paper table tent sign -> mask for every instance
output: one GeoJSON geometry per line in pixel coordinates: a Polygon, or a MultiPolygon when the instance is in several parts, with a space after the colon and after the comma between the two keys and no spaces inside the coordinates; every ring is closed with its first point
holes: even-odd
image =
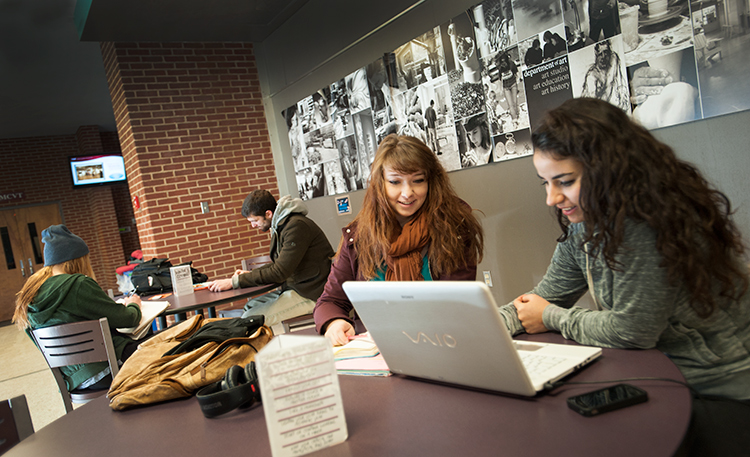
{"type": "Polygon", "coordinates": [[[182,296],[194,293],[191,268],[191,265],[180,265],[178,266],[174,266],[170,268],[170,272],[172,283],[174,296],[182,296]]]}
{"type": "Polygon", "coordinates": [[[283,335],[275,336],[255,357],[264,411],[273,457],[301,456],[345,441],[348,436],[338,377],[335,369],[332,347],[329,339],[319,336],[283,335]]]}

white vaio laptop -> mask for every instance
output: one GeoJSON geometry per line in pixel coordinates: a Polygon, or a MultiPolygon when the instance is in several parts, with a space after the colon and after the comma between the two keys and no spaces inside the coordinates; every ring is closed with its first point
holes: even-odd
{"type": "Polygon", "coordinates": [[[343,284],[343,288],[359,316],[377,345],[392,372],[422,379],[522,396],[532,396],[544,389],[545,383],[557,381],[600,356],[601,348],[576,345],[552,344],[513,340],[498,310],[489,289],[484,283],[476,281],[350,281],[343,284]]]}

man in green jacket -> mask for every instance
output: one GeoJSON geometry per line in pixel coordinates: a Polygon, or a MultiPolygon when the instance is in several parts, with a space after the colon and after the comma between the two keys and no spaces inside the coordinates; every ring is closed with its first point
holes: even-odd
{"type": "Polygon", "coordinates": [[[334,250],[322,230],[310,219],[305,216],[309,212],[301,199],[288,196],[281,197],[277,203],[272,194],[265,190],[255,190],[246,197],[241,212],[253,227],[265,232],[271,231],[270,255],[273,262],[249,271],[237,270],[231,278],[213,281],[208,288],[214,292],[235,288],[277,283],[282,285],[279,289],[249,300],[245,307],[243,317],[254,315],[265,315],[265,325],[274,326],[287,319],[311,313],[326,283],[334,250]]]}

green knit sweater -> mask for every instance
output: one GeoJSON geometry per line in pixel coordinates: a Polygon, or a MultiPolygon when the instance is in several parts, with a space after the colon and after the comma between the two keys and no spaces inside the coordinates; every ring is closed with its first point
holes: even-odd
{"type": "MultiPolygon", "coordinates": [[[[93,279],[81,274],[62,274],[51,277],[44,282],[28,308],[28,315],[30,327],[27,331],[67,323],[98,319],[106,316],[112,329],[136,326],[141,318],[140,308],[134,303],[124,306],[112,300],[93,279]]],[[[85,381],[107,368],[106,361],[86,364],[74,365],[60,368],[70,391],[85,381]]],[[[118,359],[119,359],[127,342],[133,340],[113,332],[112,337],[118,359]]]]}

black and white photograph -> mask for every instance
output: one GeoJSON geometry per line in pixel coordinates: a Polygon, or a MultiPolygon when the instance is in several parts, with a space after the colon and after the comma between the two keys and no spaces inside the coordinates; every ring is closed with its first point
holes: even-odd
{"type": "Polygon", "coordinates": [[[485,58],[499,51],[509,48],[517,43],[517,37],[511,0],[486,0],[468,10],[474,19],[475,33],[480,58],[485,58]]]}
{"type": "Polygon", "coordinates": [[[378,145],[373,122],[372,112],[369,110],[364,110],[352,116],[354,124],[355,135],[357,142],[357,149],[364,153],[368,167],[373,162],[378,145]]]}
{"type": "Polygon", "coordinates": [[[293,105],[285,110],[282,113],[286,121],[289,139],[295,171],[299,171],[299,170],[307,167],[307,161],[305,151],[304,153],[305,143],[298,111],[299,103],[293,105]]]}
{"type": "Polygon", "coordinates": [[[459,81],[471,84],[479,84],[481,80],[481,66],[476,47],[477,43],[474,34],[474,28],[470,13],[466,11],[440,26],[447,73],[451,81],[459,81]]]}
{"type": "Polygon", "coordinates": [[[563,2],[563,13],[568,51],[572,52],[583,47],[614,36],[620,34],[620,14],[617,5],[628,6],[613,0],[568,0],[563,2]]]}
{"type": "Polygon", "coordinates": [[[397,87],[399,91],[410,89],[444,75],[446,70],[441,31],[440,27],[435,27],[393,51],[397,72],[397,87]]]}
{"type": "Polygon", "coordinates": [[[388,133],[412,135],[427,143],[448,171],[530,155],[530,132],[546,111],[573,97],[596,97],[622,108],[650,130],[750,108],[750,15],[743,0],[706,1],[668,0],[485,0],[359,69],[317,91],[281,113],[286,121],[294,166],[303,199],[364,189],[376,147],[388,133]]]}
{"type": "Polygon", "coordinates": [[[326,189],[326,195],[334,195],[348,192],[348,186],[344,181],[341,165],[337,150],[333,150],[336,151],[336,156],[332,159],[322,161],[323,169],[323,176],[325,177],[326,189]]]}
{"type": "Polygon", "coordinates": [[[634,0],[627,0],[629,3],[622,3],[619,11],[625,52],[624,58],[627,66],[635,65],[653,58],[692,46],[693,42],[693,32],[690,17],[689,6],[687,0],[674,0],[667,4],[667,0],[644,1],[634,0]]]}
{"type": "Polygon", "coordinates": [[[468,168],[487,164],[494,162],[492,138],[489,131],[486,113],[479,113],[468,118],[456,121],[456,127],[462,168],[468,168]]]}
{"type": "Polygon", "coordinates": [[[345,79],[341,78],[330,85],[331,109],[334,113],[340,110],[349,110],[349,102],[347,92],[345,79]]]}
{"type": "Polygon", "coordinates": [[[463,130],[463,123],[466,119],[486,111],[482,77],[482,68],[476,47],[476,42],[471,18],[469,10],[441,25],[440,29],[445,31],[444,37],[448,38],[449,45],[445,46],[446,58],[448,69],[448,81],[457,147],[456,155],[457,161],[456,165],[464,167],[463,154],[469,149],[465,147],[465,139],[466,135],[463,130]]]}
{"type": "Polygon", "coordinates": [[[334,135],[333,124],[330,122],[323,125],[319,128],[311,131],[304,135],[304,149],[298,161],[302,166],[296,171],[297,181],[300,192],[300,197],[304,199],[314,198],[319,196],[328,195],[327,190],[328,186],[323,164],[324,160],[338,159],[339,154],[336,148],[334,135]]]}
{"type": "Polygon", "coordinates": [[[631,91],[631,102],[633,102],[633,115],[645,128],[654,129],[691,121],[702,118],[701,113],[696,68],[693,48],[691,47],[668,54],[652,58],[645,62],[627,68],[631,91]]]}
{"type": "Polygon", "coordinates": [[[749,5],[741,0],[729,0],[722,2],[695,2],[691,4],[695,37],[695,49],[698,71],[703,117],[711,117],[750,109],[750,29],[750,14],[749,5]]]}
{"type": "Polygon", "coordinates": [[[356,113],[362,110],[370,108],[370,95],[368,87],[368,82],[365,68],[360,68],[345,78],[350,111],[356,113]]]}
{"type": "Polygon", "coordinates": [[[384,59],[380,58],[366,66],[366,73],[371,103],[372,110],[376,113],[390,108],[390,96],[391,92],[385,67],[384,59]]]}
{"type": "Polygon", "coordinates": [[[543,31],[563,24],[563,18],[560,0],[514,0],[512,4],[518,40],[524,40],[533,35],[536,35],[543,31]]]}
{"type": "Polygon", "coordinates": [[[558,106],[573,96],[568,56],[564,55],[558,58],[524,70],[523,75],[530,125],[532,129],[539,121],[546,111],[558,106]]]}
{"type": "Polygon", "coordinates": [[[454,115],[456,119],[463,119],[485,111],[485,102],[484,91],[481,79],[476,83],[467,82],[460,78],[460,72],[450,72],[448,76],[450,85],[451,97],[453,103],[454,115]]]}
{"type": "Polygon", "coordinates": [[[557,58],[566,55],[568,51],[566,41],[563,37],[565,33],[563,24],[559,24],[534,36],[540,38],[543,54],[542,62],[546,62],[557,58]]]}
{"type": "Polygon", "coordinates": [[[528,128],[512,132],[504,133],[493,137],[494,148],[493,152],[494,156],[494,162],[498,162],[528,156],[533,154],[533,146],[531,142],[531,132],[528,128]]]}
{"type": "Polygon", "coordinates": [[[397,94],[393,97],[394,105],[394,113],[396,120],[397,129],[396,133],[415,137],[427,143],[427,138],[426,127],[424,119],[424,109],[422,105],[424,99],[426,98],[423,93],[425,90],[423,86],[418,86],[401,93],[397,94]]]}
{"type": "Polygon", "coordinates": [[[354,134],[343,138],[337,138],[337,148],[339,152],[341,171],[341,175],[348,191],[360,190],[364,188],[364,183],[362,177],[362,165],[354,143],[354,134]]]}
{"type": "Polygon", "coordinates": [[[425,117],[425,122],[427,126],[428,140],[428,145],[437,155],[444,168],[449,171],[461,168],[456,132],[454,124],[454,117],[453,104],[451,100],[450,88],[446,77],[443,81],[432,85],[427,85],[428,93],[424,94],[430,99],[426,100],[425,117]],[[434,133],[430,132],[429,122],[427,118],[430,113],[430,108],[434,109],[435,123],[434,133]],[[434,145],[430,143],[431,135],[434,135],[434,145]]]}
{"type": "Polygon", "coordinates": [[[519,42],[518,47],[519,56],[523,58],[521,60],[522,66],[521,64],[522,69],[533,67],[542,63],[543,59],[542,36],[541,35],[535,35],[523,41],[519,42]]]}
{"type": "Polygon", "coordinates": [[[337,139],[352,135],[354,132],[352,122],[351,113],[349,109],[343,108],[345,109],[338,108],[333,112],[334,126],[335,135],[337,139]]]}
{"type": "Polygon", "coordinates": [[[315,92],[311,97],[312,104],[311,123],[312,129],[320,128],[325,125],[330,124],[332,121],[330,110],[330,88],[326,87],[315,92]]]}
{"type": "Polygon", "coordinates": [[[376,139],[371,111],[369,109],[358,112],[352,116],[354,124],[355,136],[359,160],[362,165],[362,182],[367,185],[369,178],[371,165],[374,159],[377,148],[376,139]]]}
{"type": "Polygon", "coordinates": [[[569,54],[570,76],[573,93],[573,97],[588,97],[597,98],[608,102],[630,113],[630,93],[623,55],[622,39],[620,34],[612,38],[600,41],[591,46],[579,50],[569,54]]]}
{"type": "Polygon", "coordinates": [[[519,51],[518,46],[514,46],[483,59],[483,86],[485,93],[487,116],[490,127],[490,134],[495,135],[529,127],[529,122],[525,92],[520,66],[519,51]]]}
{"type": "Polygon", "coordinates": [[[395,118],[393,112],[392,91],[384,58],[380,58],[369,64],[366,68],[369,89],[371,100],[373,125],[375,129],[376,141],[378,145],[387,134],[395,132],[395,118]]]}
{"type": "Polygon", "coordinates": [[[321,161],[305,169],[299,171],[296,175],[299,193],[302,200],[307,200],[318,197],[329,195],[328,190],[328,184],[324,169],[325,169],[324,162],[321,161]]]}

